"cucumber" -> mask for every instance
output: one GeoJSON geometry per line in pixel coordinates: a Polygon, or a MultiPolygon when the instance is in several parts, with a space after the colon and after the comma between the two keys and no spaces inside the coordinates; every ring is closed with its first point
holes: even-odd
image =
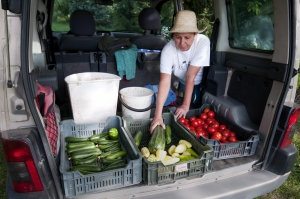
{"type": "Polygon", "coordinates": [[[73,152],[80,151],[88,149],[91,149],[96,148],[95,145],[86,145],[88,146],[79,147],[75,148],[67,149],[67,152],[69,155],[73,153],[73,152]]]}
{"type": "Polygon", "coordinates": [[[165,131],[162,126],[158,125],[159,126],[156,126],[153,132],[149,142],[148,144],[148,148],[151,154],[156,154],[156,151],[159,150],[165,150],[166,141],[165,138],[165,131]]]}
{"type": "Polygon", "coordinates": [[[98,157],[98,155],[92,155],[92,156],[82,159],[72,159],[72,164],[75,165],[79,165],[88,164],[95,163],[97,161],[98,157]]]}
{"type": "Polygon", "coordinates": [[[73,153],[72,152],[71,159],[80,159],[89,157],[93,155],[99,155],[103,152],[100,149],[96,148],[92,149],[88,149],[80,151],[77,151],[73,153]]]}
{"type": "Polygon", "coordinates": [[[167,144],[171,143],[171,133],[172,135],[171,127],[168,125],[166,125],[165,133],[165,137],[166,143],[167,144]]]}
{"type": "Polygon", "coordinates": [[[65,138],[65,141],[69,143],[72,143],[85,142],[89,141],[89,138],[82,138],[69,136],[65,138]]]}
{"type": "Polygon", "coordinates": [[[126,165],[126,163],[120,163],[115,165],[109,166],[108,166],[101,171],[115,170],[114,169],[124,168],[126,165]]]}
{"type": "Polygon", "coordinates": [[[106,164],[110,164],[118,161],[121,160],[121,156],[120,158],[112,159],[105,159],[107,158],[100,159],[101,163],[106,164]]]}
{"type": "Polygon", "coordinates": [[[105,158],[110,159],[115,159],[119,157],[123,157],[128,154],[127,153],[127,152],[123,150],[118,152],[117,152],[110,155],[105,158]]]}
{"type": "Polygon", "coordinates": [[[108,152],[106,151],[111,151],[117,148],[120,148],[121,147],[120,143],[115,143],[115,144],[103,150],[105,151],[108,152]]]}
{"type": "Polygon", "coordinates": [[[81,148],[87,146],[95,146],[93,142],[87,141],[86,142],[72,143],[67,144],[67,149],[77,148],[81,148]]]}
{"type": "Polygon", "coordinates": [[[74,166],[69,170],[73,171],[77,171],[75,170],[82,171],[96,172],[100,172],[101,171],[101,167],[96,165],[76,165],[78,166],[74,166]]]}
{"type": "Polygon", "coordinates": [[[111,151],[110,151],[100,154],[100,160],[103,160],[101,159],[108,157],[106,156],[111,155],[111,151]]]}
{"type": "MultiPolygon", "coordinates": [[[[122,163],[126,163],[128,162],[124,159],[114,159],[115,161],[111,163],[107,163],[107,167],[110,166],[116,165],[122,163]]],[[[109,159],[108,158],[108,160],[109,160],[109,159]]]]}
{"type": "Polygon", "coordinates": [[[109,143],[111,144],[99,145],[98,144],[98,148],[100,148],[102,150],[108,149],[109,148],[117,144],[118,143],[109,143]]]}
{"type": "Polygon", "coordinates": [[[110,150],[111,154],[116,153],[121,151],[123,150],[119,147],[117,148],[113,148],[115,149],[110,150]]]}
{"type": "Polygon", "coordinates": [[[117,143],[121,141],[118,140],[101,140],[97,141],[98,145],[104,145],[113,143],[117,143]]]}
{"type": "Polygon", "coordinates": [[[139,147],[140,144],[142,139],[143,133],[140,129],[139,132],[138,130],[134,137],[134,140],[137,147],[139,147]]]}

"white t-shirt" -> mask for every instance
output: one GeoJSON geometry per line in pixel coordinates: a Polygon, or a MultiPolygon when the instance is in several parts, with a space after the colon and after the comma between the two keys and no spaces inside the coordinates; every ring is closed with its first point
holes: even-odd
{"type": "Polygon", "coordinates": [[[210,41],[208,37],[202,34],[198,34],[192,44],[188,51],[182,51],[176,48],[175,43],[172,38],[164,47],[162,51],[160,62],[160,72],[163,73],[170,74],[175,73],[174,74],[179,80],[181,82],[185,84],[186,80],[186,73],[189,65],[195,66],[197,67],[201,67],[201,69],[198,73],[194,80],[194,84],[197,85],[201,83],[203,71],[203,67],[209,66],[210,60],[210,41]]]}

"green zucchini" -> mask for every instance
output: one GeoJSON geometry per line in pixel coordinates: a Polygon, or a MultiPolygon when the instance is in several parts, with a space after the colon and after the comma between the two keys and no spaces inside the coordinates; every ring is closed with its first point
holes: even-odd
{"type": "Polygon", "coordinates": [[[156,126],[153,132],[149,142],[148,144],[148,148],[151,154],[156,154],[156,151],[159,150],[165,150],[166,141],[165,140],[165,131],[162,126],[158,125],[159,126],[156,126]]]}
{"type": "Polygon", "coordinates": [[[120,148],[121,147],[120,143],[115,143],[115,144],[103,150],[107,152],[108,151],[114,150],[116,148],[120,148]]]}
{"type": "Polygon", "coordinates": [[[100,160],[103,160],[101,159],[108,157],[106,156],[111,155],[111,151],[110,151],[100,154],[100,160]]]}
{"type": "Polygon", "coordinates": [[[114,159],[115,161],[110,163],[106,163],[108,168],[108,166],[111,166],[122,163],[127,163],[127,160],[123,159],[114,159]]]}
{"type": "Polygon", "coordinates": [[[123,150],[122,149],[121,147],[116,147],[110,150],[111,154],[116,153],[123,150]]]}
{"type": "Polygon", "coordinates": [[[140,129],[139,132],[138,130],[134,137],[134,140],[137,147],[139,147],[140,144],[142,139],[143,133],[140,129]]]}
{"type": "Polygon", "coordinates": [[[126,166],[126,163],[120,163],[115,165],[109,166],[108,166],[101,171],[106,171],[111,170],[123,168],[126,166]]]}
{"type": "Polygon", "coordinates": [[[86,158],[80,159],[72,159],[72,164],[75,165],[79,165],[88,164],[95,163],[97,161],[98,157],[98,155],[93,155],[91,156],[86,158]]]}
{"type": "Polygon", "coordinates": [[[89,138],[82,138],[69,136],[65,138],[65,141],[69,143],[73,143],[84,142],[89,141],[89,138]]]}
{"type": "Polygon", "coordinates": [[[166,124],[165,135],[166,144],[170,144],[171,142],[171,135],[172,133],[171,128],[168,124],[167,126],[166,124]]]}
{"type": "Polygon", "coordinates": [[[72,152],[71,159],[80,159],[89,157],[93,155],[99,155],[103,152],[100,149],[96,148],[92,149],[88,149],[80,151],[77,151],[73,153],[72,152]]]}
{"type": "Polygon", "coordinates": [[[83,150],[96,148],[95,145],[86,145],[86,146],[74,148],[68,149],[67,148],[67,152],[69,155],[77,151],[82,151],[83,150]]]}
{"type": "Polygon", "coordinates": [[[127,153],[127,152],[123,150],[118,152],[117,152],[110,155],[105,158],[110,159],[115,159],[119,157],[123,157],[128,154],[127,153]]]}
{"type": "Polygon", "coordinates": [[[109,148],[119,143],[111,143],[109,144],[98,145],[98,149],[99,148],[102,150],[108,149],[109,148]]]}
{"type": "Polygon", "coordinates": [[[121,157],[114,159],[105,159],[107,158],[100,159],[101,163],[106,164],[110,164],[115,162],[121,160],[121,157]]]}
{"type": "Polygon", "coordinates": [[[95,146],[95,144],[93,142],[87,141],[86,142],[72,143],[67,144],[67,149],[77,148],[81,148],[87,146],[95,146]]]}
{"type": "Polygon", "coordinates": [[[96,142],[100,145],[104,145],[113,143],[117,143],[121,141],[117,140],[99,140],[96,142]]]}
{"type": "Polygon", "coordinates": [[[69,170],[73,171],[77,171],[75,170],[82,171],[96,172],[100,172],[101,171],[101,167],[96,165],[76,165],[78,166],[74,166],[69,170]]]}

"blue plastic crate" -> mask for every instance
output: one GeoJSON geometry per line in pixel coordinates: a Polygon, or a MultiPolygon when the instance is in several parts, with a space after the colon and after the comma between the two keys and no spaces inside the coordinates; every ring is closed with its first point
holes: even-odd
{"type": "MultiPolygon", "coordinates": [[[[142,180],[142,157],[133,144],[122,126],[122,119],[118,116],[113,116],[108,118],[105,122],[94,123],[92,124],[76,125],[73,120],[65,120],[60,123],[61,133],[61,156],[60,154],[61,162],[60,167],[61,179],[66,198],[71,198],[75,196],[82,195],[88,193],[105,191],[132,185],[140,183],[142,180]],[[69,171],[72,165],[68,158],[65,146],[65,137],[69,136],[78,137],[89,137],[93,135],[108,131],[112,127],[118,128],[121,147],[127,151],[127,166],[124,168],[84,175],[77,171],[69,171]]],[[[99,162],[95,164],[100,164],[99,162]]]]}

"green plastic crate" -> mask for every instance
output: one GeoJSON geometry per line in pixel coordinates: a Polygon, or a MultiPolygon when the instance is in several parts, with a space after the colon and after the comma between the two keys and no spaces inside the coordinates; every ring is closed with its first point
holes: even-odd
{"type": "MultiPolygon", "coordinates": [[[[140,183],[142,180],[142,157],[132,142],[122,126],[122,119],[118,116],[113,116],[108,118],[105,122],[94,123],[92,124],[76,125],[73,120],[65,120],[60,123],[61,133],[61,152],[60,157],[61,162],[60,166],[61,180],[64,190],[66,198],[71,198],[88,193],[99,192],[125,187],[140,183]],[[78,137],[89,137],[92,135],[108,131],[112,127],[118,128],[121,147],[127,151],[127,164],[125,168],[118,169],[86,175],[82,175],[79,171],[72,171],[68,170],[72,167],[71,161],[69,161],[65,146],[65,137],[69,136],[78,137]]],[[[97,164],[101,166],[99,162],[97,164]]]]}
{"type": "MultiPolygon", "coordinates": [[[[143,180],[145,184],[149,185],[164,184],[168,183],[173,182],[179,179],[186,178],[202,177],[206,173],[211,171],[212,167],[213,149],[207,145],[204,145],[200,143],[191,135],[187,132],[176,122],[173,114],[169,113],[164,113],[163,115],[164,123],[171,126],[172,132],[172,139],[171,143],[166,145],[166,151],[172,145],[177,145],[180,139],[184,139],[188,141],[193,145],[192,149],[201,157],[188,161],[165,166],[160,162],[149,162],[147,158],[143,157],[143,180]]],[[[151,136],[149,132],[150,126],[152,119],[137,120],[133,120],[132,116],[123,116],[124,127],[127,133],[132,136],[130,138],[134,144],[133,138],[138,130],[142,130],[143,134],[140,146],[135,148],[140,151],[141,148],[146,146],[147,148],[150,140],[151,136]]]]}

